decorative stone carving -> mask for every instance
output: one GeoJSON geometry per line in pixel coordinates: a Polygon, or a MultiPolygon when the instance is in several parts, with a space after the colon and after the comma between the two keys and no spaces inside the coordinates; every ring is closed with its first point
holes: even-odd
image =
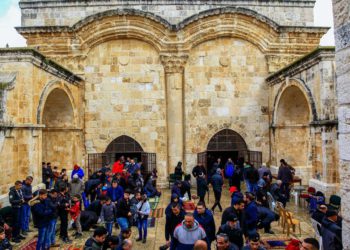
{"type": "Polygon", "coordinates": [[[226,67],[229,65],[230,61],[228,57],[220,57],[219,62],[221,66],[226,67]]]}
{"type": "Polygon", "coordinates": [[[182,73],[184,69],[184,67],[187,61],[188,57],[189,56],[184,54],[180,55],[177,55],[169,54],[167,55],[160,55],[160,60],[161,62],[164,66],[165,73],[182,73]]]}

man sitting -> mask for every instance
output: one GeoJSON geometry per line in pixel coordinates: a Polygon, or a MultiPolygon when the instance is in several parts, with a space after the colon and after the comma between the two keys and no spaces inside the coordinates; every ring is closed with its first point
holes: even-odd
{"type": "Polygon", "coordinates": [[[102,249],[105,240],[107,235],[107,230],[103,227],[97,227],[94,232],[93,237],[90,237],[85,243],[84,250],[89,250],[102,249]]]}

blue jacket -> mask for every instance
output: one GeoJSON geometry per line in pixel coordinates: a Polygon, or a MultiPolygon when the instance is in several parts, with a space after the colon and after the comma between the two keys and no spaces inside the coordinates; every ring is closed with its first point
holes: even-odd
{"type": "Polygon", "coordinates": [[[71,174],[71,179],[73,179],[73,175],[76,174],[78,175],[79,179],[80,179],[82,180],[84,176],[84,172],[82,168],[80,167],[79,166],[78,170],[74,170],[74,168],[71,174]]]}
{"type": "Polygon", "coordinates": [[[144,190],[147,195],[147,197],[152,197],[156,196],[157,192],[157,189],[153,186],[152,179],[149,179],[146,184],[144,188],[144,190]]]}
{"type": "Polygon", "coordinates": [[[216,231],[215,227],[215,223],[212,212],[211,212],[207,209],[206,209],[204,214],[198,214],[197,210],[194,211],[194,217],[198,222],[204,229],[207,236],[209,242],[211,242],[215,240],[215,235],[216,231]]]}
{"type": "Polygon", "coordinates": [[[33,198],[32,193],[32,186],[30,185],[28,185],[24,182],[26,181],[23,181],[22,186],[22,192],[24,200],[27,202],[33,198]]]}
{"type": "Polygon", "coordinates": [[[193,250],[194,245],[197,240],[206,240],[206,234],[204,230],[199,224],[197,221],[194,221],[194,226],[190,229],[189,229],[185,226],[183,222],[175,228],[173,238],[173,242],[174,250],[193,250]]]}
{"type": "Polygon", "coordinates": [[[110,187],[107,191],[107,195],[111,198],[112,202],[115,202],[122,198],[124,195],[124,191],[122,187],[118,185],[116,188],[110,187]]]}
{"type": "Polygon", "coordinates": [[[245,223],[248,229],[256,228],[258,220],[258,211],[257,206],[255,202],[256,201],[252,201],[246,206],[245,211],[245,223]]]}
{"type": "Polygon", "coordinates": [[[181,191],[179,187],[175,184],[174,184],[171,191],[171,194],[174,194],[178,195],[179,199],[181,196],[181,191]]]}
{"type": "Polygon", "coordinates": [[[342,230],[336,223],[332,221],[327,218],[324,218],[322,222],[321,232],[323,249],[328,250],[339,250],[343,249],[342,242],[342,230]]]}
{"type": "Polygon", "coordinates": [[[217,173],[215,173],[211,178],[211,183],[213,187],[213,190],[217,192],[222,192],[223,179],[221,175],[217,173]]]}
{"type": "Polygon", "coordinates": [[[49,203],[49,200],[47,199],[43,200],[33,206],[32,209],[33,214],[35,214],[36,218],[36,224],[38,228],[40,228],[47,227],[52,217],[54,212],[52,208],[49,203]]]}

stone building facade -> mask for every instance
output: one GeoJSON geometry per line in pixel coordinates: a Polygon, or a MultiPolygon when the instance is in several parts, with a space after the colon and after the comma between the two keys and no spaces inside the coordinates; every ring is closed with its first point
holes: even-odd
{"type": "MultiPolygon", "coordinates": [[[[142,152],[156,153],[156,165],[160,176],[159,183],[164,184],[178,161],[183,161],[185,172],[190,172],[196,163],[201,152],[210,151],[209,145],[232,145],[226,150],[238,152],[237,144],[247,151],[260,152],[261,160],[277,167],[279,157],[287,158],[305,176],[313,176],[316,170],[322,172],[321,184],[337,182],[336,166],[331,166],[335,161],[337,136],[336,97],[334,93],[334,66],[331,49],[316,49],[322,36],[329,28],[313,27],[313,11],[314,1],[305,0],[283,1],[272,0],[198,1],[161,0],[157,1],[84,0],[64,1],[21,0],[22,25],[16,30],[27,39],[28,46],[35,49],[29,51],[42,59],[43,64],[33,64],[32,69],[16,67],[15,60],[8,62],[5,55],[0,70],[8,78],[14,71],[18,77],[14,81],[14,88],[5,90],[4,114],[8,121],[20,125],[28,123],[35,127],[37,139],[30,134],[31,127],[22,128],[28,135],[16,135],[17,140],[23,140],[28,153],[22,155],[28,169],[19,173],[21,178],[35,170],[39,174],[41,161],[49,161],[61,167],[69,167],[75,163],[87,166],[91,155],[104,152],[121,145],[120,138],[124,139],[125,152],[130,145],[142,152]],[[11,103],[13,93],[20,93],[18,89],[28,86],[33,89],[31,95],[27,97],[30,104],[11,103]],[[29,120],[17,120],[19,115],[9,113],[11,109],[28,114],[29,120]],[[58,74],[53,74],[44,63],[56,61],[58,74]],[[30,159],[34,163],[27,165],[31,153],[38,157],[30,159]],[[291,140],[295,147],[288,146],[284,140],[291,140]],[[288,116],[286,112],[297,114],[295,118],[288,116]],[[293,101],[301,105],[288,107],[293,101]],[[332,177],[327,176],[328,171],[332,171],[332,177]]],[[[9,147],[0,153],[2,158],[15,150],[5,135],[4,147],[9,147]]],[[[7,171],[10,165],[1,162],[1,167],[7,171]]],[[[8,134],[10,130],[4,125],[2,134],[8,134]]],[[[6,158],[18,165],[15,156],[6,158]]],[[[10,184],[4,180],[3,188],[10,184]]],[[[14,52],[17,58],[22,51],[14,52]]],[[[3,50],[4,55],[11,52],[3,50]]]]}
{"type": "Polygon", "coordinates": [[[350,57],[350,3],[346,0],[333,0],[333,7],[336,51],[336,60],[337,66],[336,70],[337,76],[336,82],[337,86],[339,125],[339,154],[340,162],[339,160],[340,190],[340,194],[342,198],[342,205],[341,209],[343,219],[342,226],[342,231],[343,249],[350,250],[350,238],[348,237],[350,233],[350,210],[349,206],[350,202],[350,186],[349,182],[350,172],[350,124],[349,120],[350,114],[350,57]]]}

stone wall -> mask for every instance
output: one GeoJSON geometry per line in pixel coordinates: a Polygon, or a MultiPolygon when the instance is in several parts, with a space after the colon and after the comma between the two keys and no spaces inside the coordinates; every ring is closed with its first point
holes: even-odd
{"type": "MultiPolygon", "coordinates": [[[[15,75],[12,82],[1,82],[3,97],[2,101],[5,105],[4,113],[0,123],[0,166],[3,176],[0,180],[0,194],[8,193],[9,187],[13,185],[15,181],[23,179],[29,175],[34,176],[34,185],[41,183],[41,161],[50,161],[61,168],[66,167],[70,168],[73,162],[81,163],[84,150],[81,146],[82,138],[82,122],[80,108],[75,107],[75,104],[82,108],[82,101],[80,89],[73,74],[66,71],[60,66],[47,59],[42,55],[35,51],[30,49],[0,49],[0,78],[4,80],[6,75],[15,75]],[[49,121],[54,121],[55,115],[48,116],[49,119],[42,119],[43,116],[51,110],[44,109],[47,98],[56,89],[61,89],[70,93],[74,106],[71,113],[75,115],[71,117],[70,128],[74,128],[79,136],[72,136],[64,132],[59,135],[52,133],[50,134],[55,136],[45,139],[46,135],[43,131],[49,127],[49,121]],[[71,148],[71,144],[76,145],[81,145],[76,150],[78,153],[72,159],[71,148]],[[66,146],[63,151],[62,145],[66,146]],[[65,144],[61,143],[65,140],[65,144]],[[67,139],[69,135],[70,140],[67,139]]],[[[59,103],[51,103],[55,108],[52,112],[56,113],[56,117],[60,117],[59,103]]],[[[58,129],[61,125],[60,121],[52,124],[58,129]]],[[[70,103],[64,103],[65,107],[70,103]]]]}
{"type": "Polygon", "coordinates": [[[87,56],[85,70],[86,82],[85,97],[86,101],[85,118],[85,142],[88,153],[104,152],[111,141],[122,135],[130,136],[140,144],[145,152],[157,153],[157,165],[162,181],[165,181],[167,171],[166,167],[167,141],[166,108],[164,69],[161,63],[157,52],[150,44],[136,40],[116,40],[100,44],[90,50],[87,56]]]}
{"type": "Polygon", "coordinates": [[[191,169],[197,162],[197,153],[207,150],[208,142],[215,133],[225,128],[232,129],[243,137],[249,150],[263,151],[264,162],[268,159],[268,114],[264,112],[268,106],[268,87],[265,83],[265,77],[267,73],[267,63],[264,54],[255,46],[248,42],[239,39],[221,38],[200,44],[191,51],[185,70],[185,132],[186,162],[191,169]]]}
{"type": "Polygon", "coordinates": [[[350,185],[349,181],[350,173],[350,124],[349,120],[350,114],[350,53],[350,3],[346,0],[333,0],[333,9],[335,29],[336,56],[337,86],[338,101],[339,131],[339,151],[340,165],[339,170],[340,174],[341,190],[340,195],[342,198],[342,213],[343,221],[342,225],[343,241],[343,246],[346,250],[350,249],[350,238],[348,237],[350,233],[350,185]]]}
{"type": "MultiPolygon", "coordinates": [[[[276,73],[268,77],[267,80],[271,87],[270,103],[271,121],[271,137],[272,147],[271,164],[275,166],[279,166],[279,160],[283,158],[293,166],[297,168],[297,173],[303,177],[304,184],[308,184],[309,178],[316,178],[325,184],[335,184],[339,183],[339,176],[337,168],[338,150],[337,144],[338,140],[337,135],[337,102],[335,86],[334,55],[334,48],[326,48],[318,48],[302,59],[290,65],[276,73]]],[[[316,186],[320,182],[314,181],[313,186],[322,190],[326,190],[325,186],[316,186]]],[[[332,186],[326,193],[336,192],[336,188],[332,186]]]]}
{"type": "Polygon", "coordinates": [[[21,0],[20,5],[22,12],[22,26],[72,26],[80,20],[97,13],[113,9],[131,9],[138,10],[154,14],[164,19],[172,24],[177,24],[185,19],[204,11],[211,9],[220,8],[230,6],[248,8],[270,18],[281,25],[309,26],[313,26],[313,11],[314,1],[299,0],[297,1],[284,1],[270,0],[261,2],[257,0],[239,0],[231,1],[225,0],[215,1],[211,0],[201,1],[163,0],[159,1],[149,1],[133,0],[123,1],[119,0],[81,1],[63,1],[21,0]]]}

